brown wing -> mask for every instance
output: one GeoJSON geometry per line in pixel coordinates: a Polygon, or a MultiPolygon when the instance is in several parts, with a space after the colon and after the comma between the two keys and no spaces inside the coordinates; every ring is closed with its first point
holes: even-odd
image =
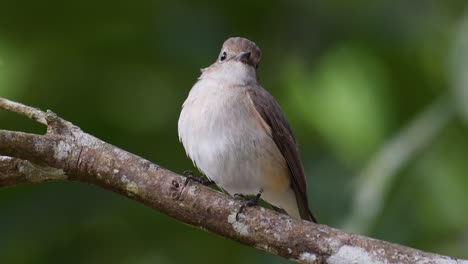
{"type": "Polygon", "coordinates": [[[265,122],[270,126],[273,139],[279,149],[287,162],[290,171],[291,179],[291,186],[294,191],[300,214],[302,219],[317,222],[310,210],[308,205],[307,194],[306,180],[303,167],[300,159],[295,138],[289,125],[280,107],[271,94],[261,87],[256,87],[258,88],[248,90],[248,95],[252,101],[256,109],[265,122]]]}

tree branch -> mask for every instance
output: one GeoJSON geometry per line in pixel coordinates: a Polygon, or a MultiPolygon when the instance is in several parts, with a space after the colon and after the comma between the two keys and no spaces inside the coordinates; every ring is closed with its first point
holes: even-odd
{"type": "Polygon", "coordinates": [[[186,181],[183,177],[141,158],[102,141],[84,132],[72,124],[58,117],[50,111],[46,113],[39,110],[0,98],[0,107],[28,117],[48,126],[47,134],[42,135],[0,130],[0,172],[0,186],[9,186],[28,183],[36,183],[49,180],[70,180],[93,184],[121,194],[170,216],[177,220],[253,247],[303,263],[468,263],[468,261],[438,255],[342,231],[322,225],[296,219],[258,206],[250,208],[236,222],[236,213],[242,203],[222,193],[207,187],[186,181]]]}

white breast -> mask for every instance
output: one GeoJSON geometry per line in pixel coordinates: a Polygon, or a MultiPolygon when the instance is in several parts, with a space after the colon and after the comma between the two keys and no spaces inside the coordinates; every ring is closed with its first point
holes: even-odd
{"type": "Polygon", "coordinates": [[[205,175],[216,182],[222,188],[231,193],[255,194],[266,185],[265,168],[271,170],[284,171],[286,163],[271,137],[259,121],[259,117],[246,93],[245,78],[240,78],[239,74],[235,72],[231,74],[213,74],[203,77],[195,84],[183,106],[178,125],[179,137],[188,155],[205,175]]]}

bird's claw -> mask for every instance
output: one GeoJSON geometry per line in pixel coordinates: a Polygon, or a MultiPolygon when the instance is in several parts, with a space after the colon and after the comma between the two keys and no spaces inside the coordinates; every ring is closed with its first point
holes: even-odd
{"type": "Polygon", "coordinates": [[[188,184],[189,181],[193,181],[203,185],[208,186],[214,184],[214,181],[209,180],[199,177],[195,176],[193,172],[189,170],[187,170],[183,172],[183,175],[187,177],[186,178],[185,184],[188,184]]]}
{"type": "Polygon", "coordinates": [[[239,200],[245,200],[246,199],[244,195],[242,194],[237,193],[233,195],[234,199],[239,200]]]}
{"type": "MultiPolygon", "coordinates": [[[[263,191],[261,189],[260,191],[257,195],[250,199],[244,202],[241,206],[236,214],[236,221],[240,220],[239,219],[239,215],[243,213],[247,207],[249,207],[257,205],[263,191]]],[[[238,198],[241,197],[245,199],[245,197],[241,194],[235,194],[234,196],[238,198]]]]}

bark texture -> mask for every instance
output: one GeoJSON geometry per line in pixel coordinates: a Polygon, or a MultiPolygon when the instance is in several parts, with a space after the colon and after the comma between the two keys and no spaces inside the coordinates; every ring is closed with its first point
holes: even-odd
{"type": "Polygon", "coordinates": [[[236,221],[236,214],[240,206],[241,202],[213,189],[191,182],[187,182],[185,178],[140,157],[120,149],[86,133],[76,126],[58,117],[50,111],[46,112],[0,98],[0,108],[15,112],[47,125],[47,134],[39,135],[12,131],[0,130],[0,186],[9,186],[55,180],[70,180],[93,184],[140,202],[177,220],[253,247],[290,259],[303,263],[457,263],[468,264],[468,261],[425,252],[395,244],[341,231],[327,226],[296,219],[258,206],[249,208],[236,221]]]}

